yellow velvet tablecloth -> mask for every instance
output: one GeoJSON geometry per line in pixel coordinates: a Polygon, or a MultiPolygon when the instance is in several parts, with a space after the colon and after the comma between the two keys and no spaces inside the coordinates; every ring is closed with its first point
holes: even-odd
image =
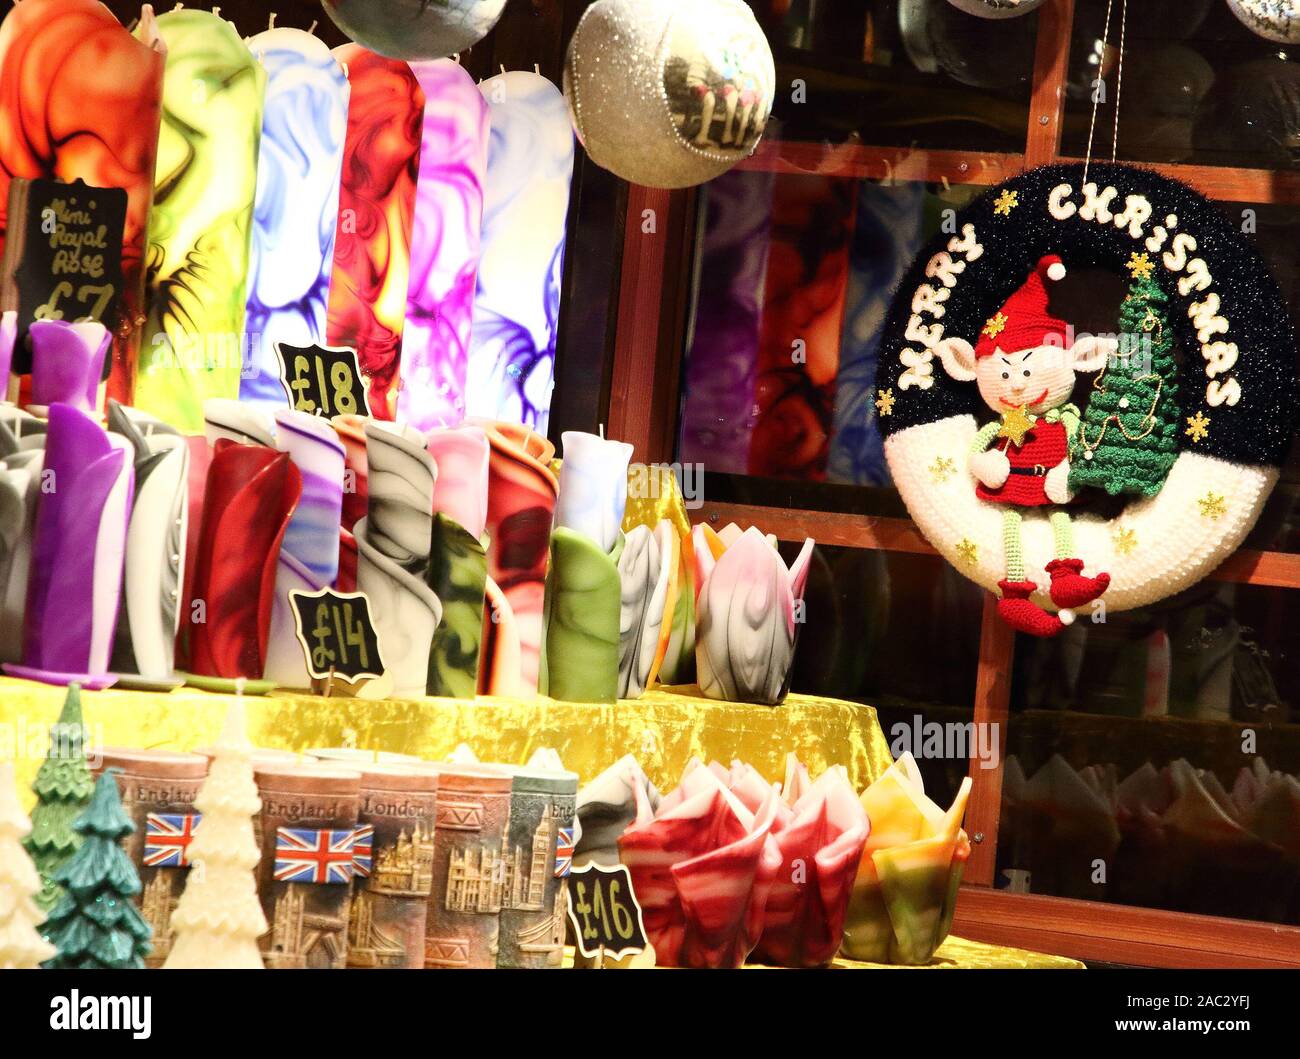
{"type": "MultiPolygon", "coordinates": [[[[537,748],[555,747],[567,767],[588,781],[624,754],[634,754],[652,780],[664,790],[673,787],[691,756],[723,761],[743,758],[771,780],[783,779],[787,752],[795,751],[814,776],[833,764],[845,765],[855,790],[867,786],[892,760],[873,707],[793,694],[779,707],[720,702],[700,697],[696,688],[654,690],[638,700],[606,705],[498,698],[371,701],[278,692],[266,697],[246,696],[249,736],[256,745],[297,751],[321,747],[351,746],[412,754],[432,760],[444,758],[460,743],[467,743],[482,760],[522,765],[537,748]]],[[[92,744],[185,750],[213,743],[219,733],[229,697],[183,687],[167,694],[114,690],[82,693],[83,713],[92,744]]],[[[65,689],[0,677],[0,759],[16,758],[20,792],[25,796],[46,751],[48,726],[58,719],[65,689]]]]}

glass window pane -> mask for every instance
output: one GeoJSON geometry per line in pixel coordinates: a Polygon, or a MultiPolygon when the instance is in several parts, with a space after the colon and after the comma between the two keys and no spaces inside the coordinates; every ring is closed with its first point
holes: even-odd
{"type": "Polygon", "coordinates": [[[996,885],[1043,894],[1283,923],[1300,923],[1300,660],[1300,592],[1205,582],[1172,601],[1097,624],[1082,620],[1055,640],[1017,639],[999,842],[996,885]]]}
{"type": "Polygon", "coordinates": [[[987,20],[963,13],[946,0],[750,0],[773,45],[778,85],[793,87],[778,94],[768,138],[792,141],[842,143],[853,138],[869,144],[1012,152],[1023,151],[1038,20],[1036,12],[1013,20],[987,20]],[[999,61],[988,61],[995,51],[999,61]]]}
{"type": "Polygon", "coordinates": [[[1147,0],[1129,4],[1122,79],[1118,48],[1121,4],[1115,3],[1108,48],[1102,49],[1105,2],[1076,3],[1069,67],[1063,152],[1081,158],[1086,150],[1095,93],[1098,98],[1093,157],[1111,158],[1117,102],[1119,107],[1118,159],[1123,160],[1279,169],[1296,168],[1300,140],[1300,49],[1265,39],[1244,26],[1221,0],[1147,0]]]}

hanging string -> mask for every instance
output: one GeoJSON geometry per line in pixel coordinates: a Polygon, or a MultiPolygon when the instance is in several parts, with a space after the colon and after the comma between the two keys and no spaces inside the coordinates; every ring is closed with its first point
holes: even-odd
{"type": "Polygon", "coordinates": [[[1127,0],[1122,0],[1121,13],[1121,22],[1120,45],[1118,64],[1113,139],[1112,148],[1112,162],[1117,161],[1117,151],[1119,124],[1120,105],[1122,93],[1122,83],[1125,49],[1127,0]]]}
{"type": "MultiPolygon", "coordinates": [[[[1083,179],[1086,184],[1091,159],[1099,104],[1105,90],[1102,67],[1109,44],[1109,32],[1114,4],[1114,0],[1107,0],[1107,5],[1102,38],[1102,49],[1100,54],[1097,83],[1093,91],[1093,104],[1089,129],[1083,174],[1083,179]]],[[[1121,25],[1115,113],[1112,149],[1112,163],[1117,159],[1119,113],[1119,105],[1122,92],[1122,76],[1126,29],[1127,0],[1121,0],[1121,25]]]]}

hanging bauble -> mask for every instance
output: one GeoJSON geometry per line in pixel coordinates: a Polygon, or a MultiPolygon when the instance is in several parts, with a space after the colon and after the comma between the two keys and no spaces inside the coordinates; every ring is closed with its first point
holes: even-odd
{"type": "Polygon", "coordinates": [[[921,0],[902,0],[899,7],[900,30],[906,52],[917,69],[927,72],[941,72],[962,84],[985,89],[1011,88],[1028,82],[1032,74],[1036,25],[1031,19],[1005,24],[971,17],[950,4],[921,0]],[[999,62],[989,62],[988,56],[999,55],[999,62]]]}
{"type": "Polygon", "coordinates": [[[353,41],[382,56],[410,61],[445,58],[467,49],[485,37],[498,22],[507,0],[322,0],[322,6],[335,25],[353,41]]]}
{"type": "Polygon", "coordinates": [[[1002,19],[1018,17],[1028,13],[1042,4],[1045,0],[948,0],[953,6],[964,12],[978,17],[992,19],[1002,19]]]}
{"type": "Polygon", "coordinates": [[[1300,0],[1227,0],[1229,7],[1237,18],[1253,32],[1266,39],[1283,43],[1300,43],[1300,0]]]}
{"type": "Polygon", "coordinates": [[[583,14],[569,46],[564,75],[564,90],[577,134],[595,163],[625,179],[646,186],[670,188],[693,186],[718,176],[754,151],[769,120],[775,88],[775,70],[771,49],[749,7],[738,0],[598,0],[583,14]]]}

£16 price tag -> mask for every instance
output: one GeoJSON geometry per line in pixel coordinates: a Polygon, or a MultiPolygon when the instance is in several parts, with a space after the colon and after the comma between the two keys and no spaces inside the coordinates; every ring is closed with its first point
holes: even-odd
{"type": "Polygon", "coordinates": [[[303,648],[309,675],[322,681],[336,675],[351,681],[382,676],[384,668],[367,596],[363,593],[341,593],[328,589],[313,594],[293,589],[289,594],[294,613],[296,634],[303,648]]]}
{"type": "Polygon", "coordinates": [[[641,952],[646,948],[647,942],[641,908],[635,895],[629,870],[625,865],[603,866],[590,863],[580,868],[574,868],[568,878],[568,915],[574,930],[577,947],[584,957],[593,958],[602,955],[615,960],[641,952]]]}
{"type": "Polygon", "coordinates": [[[356,350],[349,347],[331,347],[315,345],[300,347],[277,341],[275,348],[280,367],[282,384],[294,410],[327,418],[347,414],[368,415],[368,383],[360,371],[356,350]]]}

